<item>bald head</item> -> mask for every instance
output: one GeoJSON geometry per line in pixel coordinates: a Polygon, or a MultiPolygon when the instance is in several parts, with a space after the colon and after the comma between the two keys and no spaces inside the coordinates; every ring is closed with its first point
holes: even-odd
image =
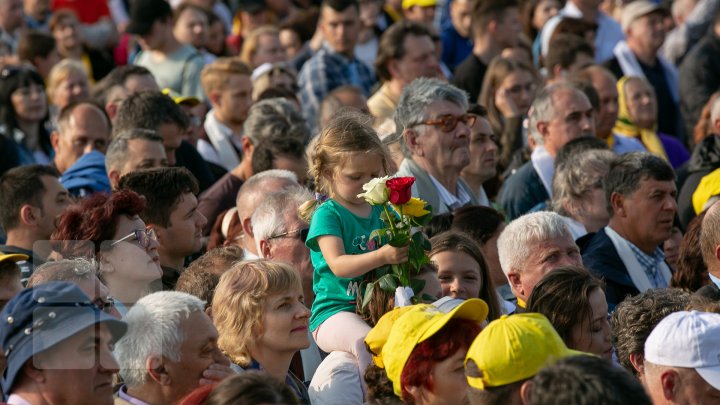
{"type": "Polygon", "coordinates": [[[62,110],[58,118],[58,128],[51,136],[51,141],[55,154],[54,163],[62,174],[83,155],[95,150],[104,154],[110,139],[111,128],[109,118],[103,109],[91,102],[84,101],[76,103],[71,103],[62,110]]]}

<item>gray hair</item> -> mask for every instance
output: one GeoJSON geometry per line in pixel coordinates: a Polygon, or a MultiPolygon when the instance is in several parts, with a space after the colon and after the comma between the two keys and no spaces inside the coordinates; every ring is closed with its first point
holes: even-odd
{"type": "MultiPolygon", "coordinates": [[[[291,186],[299,186],[297,175],[289,170],[277,169],[271,169],[256,174],[250,177],[241,187],[238,192],[236,199],[236,206],[238,210],[238,215],[241,221],[243,217],[250,216],[259,202],[258,200],[263,197],[263,193],[267,193],[266,187],[269,182],[285,180],[291,186]]],[[[272,190],[276,192],[281,190],[272,190]]]]}
{"type": "Polygon", "coordinates": [[[600,182],[604,188],[604,180],[609,170],[610,165],[616,156],[613,152],[606,150],[591,149],[571,156],[562,164],[556,167],[552,184],[552,210],[561,215],[575,218],[564,206],[568,205],[575,209],[581,209],[582,201],[586,193],[592,190],[600,182]]]}
{"type": "Polygon", "coordinates": [[[615,159],[610,166],[605,186],[606,198],[608,206],[608,211],[612,217],[613,211],[611,197],[614,192],[624,196],[629,196],[639,189],[641,181],[649,179],[660,181],[675,181],[675,174],[671,166],[663,159],[655,155],[645,152],[635,152],[622,155],[615,159]]]}
{"type": "Polygon", "coordinates": [[[127,385],[131,387],[137,387],[142,385],[147,381],[146,361],[150,356],[165,357],[174,362],[180,361],[180,348],[185,338],[180,327],[181,322],[197,311],[204,311],[205,303],[198,298],[186,293],[171,291],[161,291],[146,296],[137,301],[124,318],[128,325],[127,333],[115,344],[114,354],[120,366],[120,374],[127,385]]]}
{"type": "MultiPolygon", "coordinates": [[[[437,101],[446,101],[451,102],[457,105],[465,112],[468,108],[468,96],[466,92],[446,82],[433,78],[418,78],[405,87],[398,102],[394,116],[397,134],[401,134],[406,129],[425,120],[425,115],[428,113],[427,108],[433,103],[437,101]]],[[[402,151],[407,155],[408,151],[405,142],[401,142],[402,151]]]]}
{"type": "Polygon", "coordinates": [[[256,145],[262,140],[275,135],[282,135],[296,137],[304,141],[308,140],[310,136],[310,132],[302,115],[290,101],[284,98],[271,98],[256,103],[249,109],[248,116],[243,126],[244,134],[256,145]]]}
{"type": "Polygon", "coordinates": [[[499,259],[502,270],[506,275],[512,270],[522,270],[527,259],[536,244],[550,239],[565,238],[572,240],[571,233],[560,216],[553,212],[541,211],[524,215],[510,222],[500,235],[497,242],[499,259]]]}
{"type": "Polygon", "coordinates": [[[31,287],[53,281],[67,281],[72,282],[91,279],[97,275],[98,265],[94,259],[76,258],[71,259],[64,259],[57,261],[47,262],[35,269],[32,275],[28,280],[27,287],[31,287]]]}
{"type": "Polygon", "coordinates": [[[545,87],[536,96],[529,110],[528,125],[530,134],[538,145],[544,145],[544,139],[537,129],[537,122],[547,122],[554,118],[556,114],[554,103],[554,97],[557,92],[562,91],[573,91],[585,98],[587,97],[577,86],[567,82],[556,82],[545,87]]]}
{"type": "Polygon", "coordinates": [[[158,142],[163,145],[163,138],[156,131],[147,129],[137,128],[122,131],[113,137],[107,149],[105,157],[106,170],[109,172],[112,168],[118,170],[125,166],[128,156],[128,141],[136,139],[140,139],[153,142],[158,142]]]}
{"type": "Polygon", "coordinates": [[[300,206],[309,200],[313,199],[312,193],[304,187],[300,186],[296,186],[268,195],[260,206],[256,208],[252,215],[251,220],[254,237],[257,245],[258,252],[260,252],[260,241],[263,240],[267,241],[269,237],[288,231],[286,217],[291,214],[296,215],[300,206]]]}

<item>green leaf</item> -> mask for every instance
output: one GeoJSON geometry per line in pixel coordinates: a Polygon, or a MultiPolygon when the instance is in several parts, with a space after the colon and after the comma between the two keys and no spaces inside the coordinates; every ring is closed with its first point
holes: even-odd
{"type": "Polygon", "coordinates": [[[393,292],[397,288],[397,284],[395,278],[392,274],[386,274],[378,279],[377,282],[382,290],[388,292],[393,292]]]}
{"type": "Polygon", "coordinates": [[[395,235],[394,236],[389,242],[390,245],[396,247],[402,247],[407,245],[410,240],[410,238],[407,233],[399,233],[395,235]]]}
{"type": "Polygon", "coordinates": [[[424,302],[433,302],[438,300],[440,298],[431,295],[429,294],[422,294],[421,299],[424,302]]]}
{"type": "Polygon", "coordinates": [[[373,282],[367,284],[365,290],[363,297],[362,307],[363,309],[367,306],[370,301],[372,297],[375,283],[373,282]]]}
{"type": "Polygon", "coordinates": [[[420,279],[416,278],[412,278],[411,280],[410,278],[410,286],[413,290],[416,295],[417,295],[421,292],[425,285],[425,280],[420,279]]]}
{"type": "Polygon", "coordinates": [[[380,267],[375,270],[375,274],[380,277],[390,273],[391,269],[392,268],[388,265],[385,265],[380,267]]]}

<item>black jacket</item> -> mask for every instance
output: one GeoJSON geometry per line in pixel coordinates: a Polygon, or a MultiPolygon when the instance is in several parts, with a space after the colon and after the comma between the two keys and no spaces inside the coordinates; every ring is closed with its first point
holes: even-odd
{"type": "Polygon", "coordinates": [[[714,92],[720,89],[720,40],[711,29],[704,38],[694,46],[684,59],[679,68],[680,106],[686,133],[690,139],[695,125],[698,121],[703,108],[714,92]]]}
{"type": "Polygon", "coordinates": [[[696,146],[688,162],[687,171],[687,176],[680,190],[678,197],[678,216],[682,226],[686,229],[690,221],[696,216],[692,202],[692,196],[702,178],[714,170],[720,167],[720,136],[709,136],[696,146]]]}

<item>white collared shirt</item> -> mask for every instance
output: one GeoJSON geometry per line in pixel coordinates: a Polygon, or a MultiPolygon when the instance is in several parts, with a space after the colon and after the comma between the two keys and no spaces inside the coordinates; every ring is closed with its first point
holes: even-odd
{"type": "Polygon", "coordinates": [[[457,195],[453,194],[449,191],[438,181],[431,175],[428,174],[438,192],[440,199],[448,208],[451,212],[464,206],[471,202],[471,197],[458,183],[456,187],[457,195]]]}
{"type": "MultiPolygon", "coordinates": [[[[226,170],[231,171],[239,163],[241,158],[234,150],[224,151],[223,153],[228,155],[226,159],[221,158],[221,152],[217,150],[211,141],[200,139],[197,143],[197,150],[204,159],[209,162],[225,168],[226,170]]],[[[242,150],[242,142],[238,139],[230,128],[216,119],[213,108],[207,114],[204,124],[204,128],[208,137],[221,142],[224,138],[228,141],[238,150],[242,150]]]]}

